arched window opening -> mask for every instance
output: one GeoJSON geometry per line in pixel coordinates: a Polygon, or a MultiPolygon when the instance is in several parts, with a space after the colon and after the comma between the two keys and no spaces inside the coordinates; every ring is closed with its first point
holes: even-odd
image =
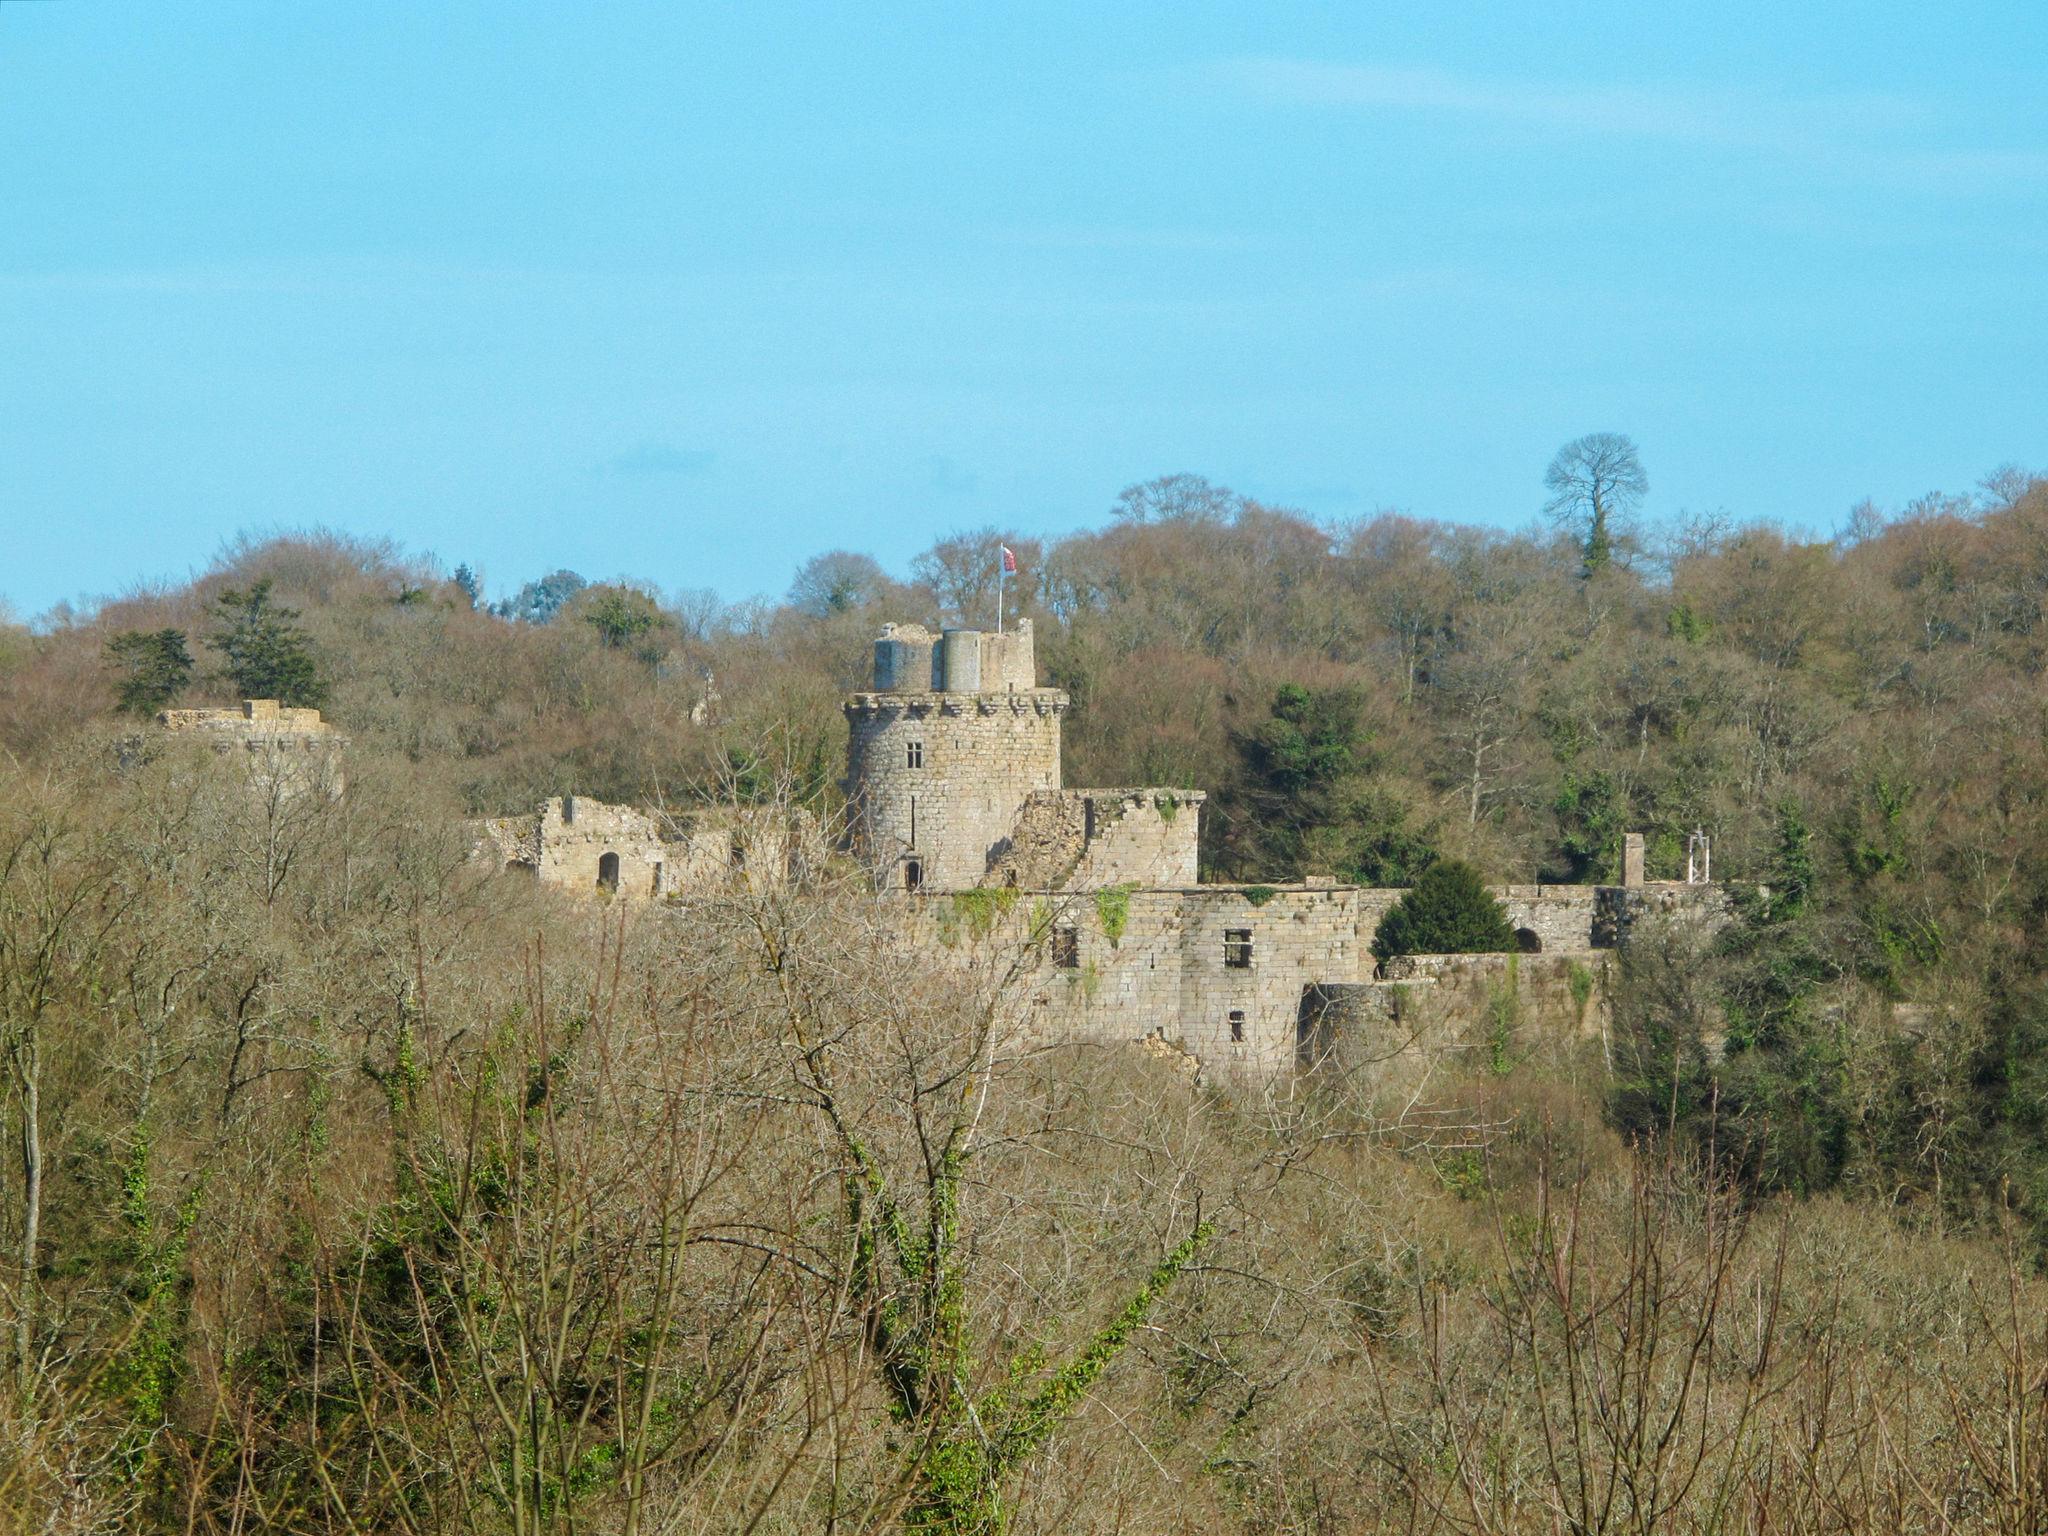
{"type": "Polygon", "coordinates": [[[906,891],[915,892],[920,890],[924,882],[924,874],[921,860],[909,859],[904,862],[904,884],[906,891]]]}
{"type": "Polygon", "coordinates": [[[1523,953],[1541,953],[1543,948],[1540,936],[1532,929],[1524,927],[1515,930],[1515,939],[1518,950],[1523,953]]]}
{"type": "Polygon", "coordinates": [[[614,852],[606,852],[600,856],[598,863],[597,884],[600,889],[616,893],[619,886],[620,876],[620,857],[614,852]]]}

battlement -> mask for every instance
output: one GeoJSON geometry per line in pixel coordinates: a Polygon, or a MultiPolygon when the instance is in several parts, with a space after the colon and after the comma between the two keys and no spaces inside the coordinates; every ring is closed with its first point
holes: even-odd
{"type": "Polygon", "coordinates": [[[916,719],[932,716],[955,718],[971,715],[992,716],[1001,714],[1051,716],[1063,713],[1071,701],[1065,692],[1048,687],[999,693],[956,693],[941,691],[888,691],[855,693],[846,697],[843,707],[850,719],[877,716],[901,717],[916,719]]]}
{"type": "Polygon", "coordinates": [[[167,709],[157,714],[157,725],[172,733],[215,732],[249,737],[292,736],[338,738],[334,725],[323,720],[318,709],[283,706],[275,699],[249,699],[231,708],[167,709]]]}

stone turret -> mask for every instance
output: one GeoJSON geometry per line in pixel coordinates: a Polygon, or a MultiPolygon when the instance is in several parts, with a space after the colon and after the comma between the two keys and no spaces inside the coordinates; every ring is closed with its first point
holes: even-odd
{"type": "Polygon", "coordinates": [[[1070,700],[1060,691],[1036,686],[1032,625],[1026,619],[1004,635],[952,628],[936,636],[920,625],[886,625],[876,642],[873,689],[852,695],[844,706],[849,725],[848,793],[853,805],[855,849],[883,888],[953,890],[982,884],[1031,793],[1060,788],[1061,720],[1070,700]]]}

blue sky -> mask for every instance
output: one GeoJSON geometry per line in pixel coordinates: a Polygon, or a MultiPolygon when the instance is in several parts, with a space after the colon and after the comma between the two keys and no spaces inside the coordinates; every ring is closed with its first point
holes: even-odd
{"type": "Polygon", "coordinates": [[[1393,506],[1421,516],[1520,525],[1535,516],[1551,451],[1586,430],[1627,430],[1642,445],[1654,513],[1711,510],[1830,529],[1856,500],[1964,489],[2000,462],[2048,463],[2048,7],[2040,5],[1356,5],[690,5],[661,0],[0,0],[0,592],[21,612],[190,572],[237,530],[324,523],[482,566],[494,591],[558,566],[682,587],[780,594],[801,558],[832,546],[868,550],[895,567],[940,534],[993,521],[1048,535],[1097,522],[1124,484],[1185,469],[1329,519],[1393,506]]]}

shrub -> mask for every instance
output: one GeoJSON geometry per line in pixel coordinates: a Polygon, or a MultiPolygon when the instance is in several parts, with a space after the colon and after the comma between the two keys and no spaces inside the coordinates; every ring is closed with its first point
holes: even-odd
{"type": "Polygon", "coordinates": [[[1395,955],[1511,952],[1516,948],[1514,931],[1501,904],[1489,893],[1477,871],[1463,862],[1448,860],[1432,865],[1386,914],[1372,943],[1373,954],[1382,961],[1395,955]]]}

